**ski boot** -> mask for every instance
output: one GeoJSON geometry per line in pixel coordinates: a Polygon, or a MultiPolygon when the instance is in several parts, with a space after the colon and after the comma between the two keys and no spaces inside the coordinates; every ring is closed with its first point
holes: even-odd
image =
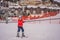
{"type": "Polygon", "coordinates": [[[22,38],[25,37],[24,33],[22,33],[22,38]]]}
{"type": "Polygon", "coordinates": [[[17,37],[21,37],[19,35],[19,31],[17,34],[17,37]]]}

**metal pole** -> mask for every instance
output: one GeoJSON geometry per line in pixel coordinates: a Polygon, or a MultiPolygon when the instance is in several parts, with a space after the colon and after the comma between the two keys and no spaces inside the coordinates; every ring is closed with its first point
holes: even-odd
{"type": "Polygon", "coordinates": [[[6,14],[5,21],[6,19],[6,24],[8,24],[8,12],[9,14],[8,10],[6,10],[6,14]]]}

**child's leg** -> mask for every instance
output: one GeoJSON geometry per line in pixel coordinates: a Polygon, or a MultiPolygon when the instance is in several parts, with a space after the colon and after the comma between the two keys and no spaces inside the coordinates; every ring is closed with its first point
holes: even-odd
{"type": "Polygon", "coordinates": [[[20,32],[20,27],[18,27],[18,31],[16,32],[20,32]]]}
{"type": "Polygon", "coordinates": [[[25,28],[21,27],[22,31],[22,36],[25,37],[24,33],[24,29],[25,28]]]}
{"type": "Polygon", "coordinates": [[[22,26],[21,28],[22,32],[24,32],[24,28],[22,26]]]}
{"type": "Polygon", "coordinates": [[[18,27],[17,36],[18,37],[19,37],[20,27],[18,27]]]}

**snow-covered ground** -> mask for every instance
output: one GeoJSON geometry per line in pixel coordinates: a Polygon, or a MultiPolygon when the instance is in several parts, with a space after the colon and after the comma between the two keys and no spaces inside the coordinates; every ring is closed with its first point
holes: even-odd
{"type": "MultiPolygon", "coordinates": [[[[6,24],[4,23],[0,23],[0,40],[60,40],[60,23],[59,25],[60,19],[58,20],[51,20],[43,21],[29,22],[24,23],[24,27],[23,25],[25,31],[25,35],[29,37],[27,38],[20,38],[20,37],[18,38],[16,37],[17,31],[17,23],[10,23],[6,24]],[[50,24],[50,22],[51,22],[51,23],[50,24]]],[[[57,15],[53,17],[50,18],[60,18],[60,14],[57,15]]],[[[46,18],[42,18],[45,19],[49,19],[50,17],[46,18]]],[[[21,32],[20,31],[20,36],[21,36],[21,32]]]]}
{"type": "MultiPolygon", "coordinates": [[[[0,40],[60,40],[60,24],[53,24],[43,23],[45,24],[41,23],[36,23],[30,22],[32,23],[27,22],[29,23],[24,23],[24,25],[25,35],[29,37],[27,38],[19,38],[21,37],[17,38],[16,36],[17,32],[17,23],[10,23],[6,24],[4,23],[0,23],[0,40]]],[[[21,31],[20,34],[21,36],[21,31]]]]}

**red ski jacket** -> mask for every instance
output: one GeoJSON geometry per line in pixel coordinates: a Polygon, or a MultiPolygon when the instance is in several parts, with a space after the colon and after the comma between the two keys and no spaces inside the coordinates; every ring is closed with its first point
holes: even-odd
{"type": "Polygon", "coordinates": [[[18,27],[23,27],[23,25],[24,21],[21,19],[22,20],[18,19],[18,27]]]}

